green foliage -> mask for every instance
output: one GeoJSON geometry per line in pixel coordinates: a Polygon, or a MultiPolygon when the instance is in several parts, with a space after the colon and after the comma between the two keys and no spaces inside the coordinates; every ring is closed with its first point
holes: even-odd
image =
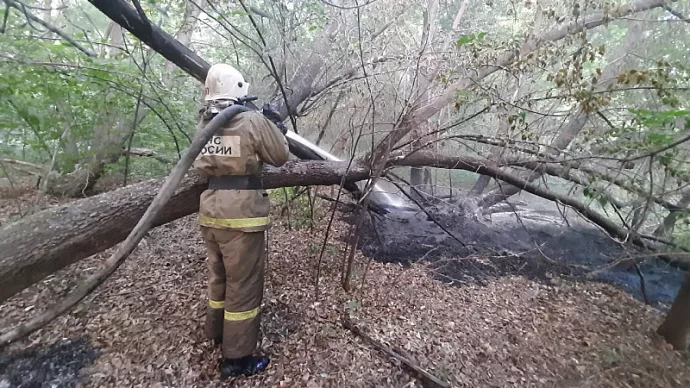
{"type": "MultiPolygon", "coordinates": [[[[105,150],[114,148],[104,143],[115,136],[114,131],[119,122],[125,133],[118,138],[129,138],[128,132],[135,131],[133,146],[152,149],[166,159],[173,160],[177,157],[174,135],[180,148],[184,148],[188,142],[186,137],[193,133],[193,113],[196,109],[195,92],[198,87],[184,77],[185,81],[163,85],[158,74],[165,62],[159,57],[148,55],[137,40],[128,35],[123,49],[131,51],[133,55],[121,50],[114,50],[107,36],[97,39],[107,27],[107,19],[93,7],[87,7],[82,13],[70,7],[62,14],[74,22],[63,31],[84,46],[97,53],[97,57],[88,57],[63,39],[35,39],[36,32],[26,24],[23,15],[12,12],[8,20],[7,34],[0,35],[0,50],[6,53],[0,60],[0,141],[3,155],[49,165],[61,173],[68,173],[105,150]],[[133,123],[135,108],[141,94],[140,112],[147,115],[134,129],[133,123]],[[142,73],[143,55],[147,62],[146,71],[142,73]],[[81,28],[76,26],[88,23],[91,27],[81,28]],[[149,111],[151,106],[155,113],[149,111]]],[[[124,170],[124,159],[115,159],[118,164],[111,171],[124,170]]],[[[162,165],[149,169],[158,173],[168,169],[159,162],[155,162],[162,165]]],[[[158,2],[141,2],[147,8],[161,6],[158,2]]],[[[123,145],[114,144],[115,150],[123,145]]]]}
{"type": "Polygon", "coordinates": [[[459,48],[472,43],[482,41],[486,35],[485,31],[478,34],[464,35],[460,36],[456,42],[456,47],[459,48]]]}

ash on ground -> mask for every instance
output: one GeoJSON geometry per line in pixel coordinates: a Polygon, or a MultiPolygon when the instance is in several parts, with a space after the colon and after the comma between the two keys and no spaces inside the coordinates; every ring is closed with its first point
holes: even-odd
{"type": "Polygon", "coordinates": [[[0,388],[28,388],[39,387],[64,388],[77,386],[81,380],[80,371],[86,367],[94,363],[101,353],[99,349],[93,347],[87,337],[80,337],[59,342],[50,347],[37,350],[29,350],[19,354],[14,354],[10,356],[0,353],[0,388]]]}
{"type": "MultiPolygon", "coordinates": [[[[620,260],[642,253],[613,239],[573,211],[542,200],[524,192],[517,197],[518,204],[506,204],[504,210],[486,216],[471,205],[441,201],[424,204],[424,211],[391,212],[383,216],[373,215],[366,220],[359,246],[364,254],[379,261],[405,264],[425,262],[435,276],[447,283],[459,285],[470,282],[484,284],[488,279],[505,276],[523,276],[532,280],[549,283],[552,276],[559,276],[573,280],[607,282],[628,292],[644,302],[640,277],[634,267],[610,266],[620,260]]],[[[684,279],[684,272],[658,260],[647,260],[640,264],[647,297],[650,303],[664,309],[673,301],[684,279]]],[[[350,222],[353,216],[345,216],[350,222]]]]}

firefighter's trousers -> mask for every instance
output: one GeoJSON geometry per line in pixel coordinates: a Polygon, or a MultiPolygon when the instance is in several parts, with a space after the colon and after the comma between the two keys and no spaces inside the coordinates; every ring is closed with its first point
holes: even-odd
{"type": "Polygon", "coordinates": [[[264,282],[265,250],[264,232],[246,232],[218,229],[201,226],[201,232],[207,246],[208,256],[209,281],[208,286],[209,305],[207,311],[205,329],[207,338],[222,340],[222,352],[224,358],[238,358],[250,355],[255,352],[260,333],[260,308],[263,296],[264,282]]]}

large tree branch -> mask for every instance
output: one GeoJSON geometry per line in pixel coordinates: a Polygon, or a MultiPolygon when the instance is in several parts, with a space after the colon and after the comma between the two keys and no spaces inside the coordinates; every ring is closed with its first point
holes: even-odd
{"type": "MultiPolygon", "coordinates": [[[[125,238],[148,207],[160,186],[161,180],[153,180],[81,200],[37,213],[0,229],[0,250],[4,255],[0,261],[0,303],[46,276],[84,258],[109,248],[125,238]]],[[[520,187],[533,194],[571,206],[616,237],[625,239],[629,236],[627,230],[616,225],[605,217],[574,199],[534,185],[519,177],[498,167],[489,165],[484,160],[468,157],[451,157],[419,152],[408,156],[398,156],[391,159],[388,165],[419,167],[427,166],[470,171],[486,175],[520,187]]],[[[263,179],[265,188],[293,186],[324,185],[340,184],[344,174],[347,182],[361,181],[370,177],[369,167],[356,163],[348,169],[348,162],[314,162],[291,162],[280,168],[266,167],[263,179]]],[[[159,226],[198,211],[198,198],[206,186],[205,179],[191,173],[182,183],[168,204],[152,225],[159,226]]]]}
{"type": "Polygon", "coordinates": [[[533,184],[517,175],[486,163],[486,161],[474,158],[461,156],[449,156],[419,152],[411,155],[399,156],[390,162],[394,165],[419,167],[425,166],[469,171],[488,176],[519,187],[528,192],[543,198],[569,206],[599,226],[611,235],[622,240],[631,240],[635,245],[645,246],[642,237],[659,240],[648,236],[638,236],[630,233],[627,229],[617,225],[605,216],[590,208],[585,204],[569,196],[551,191],[547,189],[533,184]]]}

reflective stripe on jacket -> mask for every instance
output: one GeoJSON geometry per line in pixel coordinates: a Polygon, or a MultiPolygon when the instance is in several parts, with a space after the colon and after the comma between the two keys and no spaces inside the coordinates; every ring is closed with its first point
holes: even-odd
{"type": "MultiPolygon", "coordinates": [[[[193,166],[199,172],[207,176],[238,175],[253,175],[260,176],[265,162],[274,166],[281,166],[288,160],[289,150],[286,138],[274,124],[258,112],[243,112],[234,117],[230,122],[210,139],[197,158],[193,166]]],[[[229,229],[250,232],[267,230],[272,225],[269,218],[270,202],[266,190],[205,190],[202,194],[200,200],[199,220],[201,225],[218,229],[229,229]]],[[[197,136],[210,120],[201,119],[197,127],[197,136]]]]}

